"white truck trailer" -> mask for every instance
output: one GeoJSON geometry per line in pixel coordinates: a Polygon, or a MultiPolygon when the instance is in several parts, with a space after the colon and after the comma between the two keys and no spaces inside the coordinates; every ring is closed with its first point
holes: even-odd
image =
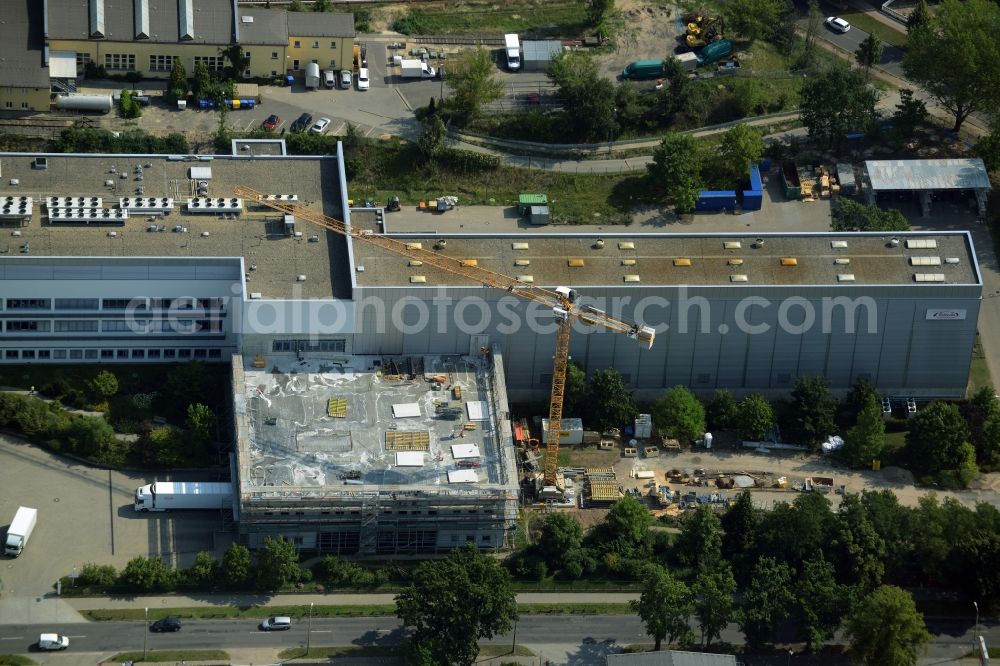
{"type": "Polygon", "coordinates": [[[416,59],[402,59],[400,62],[400,76],[403,78],[412,78],[431,79],[435,77],[437,72],[435,68],[420,60],[416,59]]]}
{"type": "Polygon", "coordinates": [[[506,63],[509,71],[518,71],[521,67],[521,60],[519,38],[516,33],[504,34],[506,63]]]}
{"type": "Polygon", "coordinates": [[[232,509],[234,495],[232,483],[216,482],[156,482],[136,488],[134,510],[138,512],[154,511],[159,512],[170,510],[221,509],[232,509]]]}
{"type": "Polygon", "coordinates": [[[37,523],[37,509],[22,506],[18,508],[13,520],[8,528],[5,546],[5,554],[16,557],[21,554],[29,539],[37,523]]]}
{"type": "Polygon", "coordinates": [[[318,63],[311,62],[306,64],[305,77],[305,87],[308,89],[318,89],[320,86],[320,69],[318,63]]]}

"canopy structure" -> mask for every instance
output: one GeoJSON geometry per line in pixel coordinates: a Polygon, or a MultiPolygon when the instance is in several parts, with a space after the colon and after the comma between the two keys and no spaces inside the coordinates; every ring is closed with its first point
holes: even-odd
{"type": "Polygon", "coordinates": [[[880,192],[914,192],[919,194],[923,216],[929,215],[931,194],[935,192],[954,190],[968,190],[974,193],[981,215],[985,215],[986,197],[991,185],[983,160],[978,158],[959,158],[955,159],[885,160],[865,161],[864,175],[868,202],[873,204],[880,192]]]}

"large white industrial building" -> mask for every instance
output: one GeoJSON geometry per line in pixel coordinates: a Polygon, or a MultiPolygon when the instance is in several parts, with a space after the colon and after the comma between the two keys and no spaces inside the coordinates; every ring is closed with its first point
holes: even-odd
{"type": "MultiPolygon", "coordinates": [[[[233,363],[241,530],[252,545],[266,534],[289,534],[304,548],[333,552],[388,553],[437,552],[471,539],[484,548],[501,548],[516,516],[517,483],[506,403],[547,397],[554,345],[552,315],[496,291],[232,198],[237,184],[310,206],[360,227],[393,234],[392,218],[373,210],[349,210],[341,153],[327,157],[248,156],[0,155],[0,219],[8,242],[0,260],[0,363],[124,363],[205,360],[233,363]],[[463,382],[477,402],[479,466],[456,455],[451,440],[460,434],[440,422],[426,385],[440,363],[449,384],[463,382]],[[322,410],[341,399],[349,414],[333,417],[322,410]],[[410,432],[402,445],[388,432],[410,432]]],[[[657,328],[656,344],[649,350],[618,334],[579,330],[572,339],[571,358],[589,371],[615,366],[639,399],[650,400],[677,383],[706,394],[716,388],[781,395],[801,376],[824,375],[836,391],[845,391],[861,376],[872,381],[884,395],[909,398],[960,397],[966,388],[983,288],[969,233],[839,234],[581,234],[565,228],[553,233],[397,234],[403,239],[542,286],[575,286],[590,305],[657,328]]]]}

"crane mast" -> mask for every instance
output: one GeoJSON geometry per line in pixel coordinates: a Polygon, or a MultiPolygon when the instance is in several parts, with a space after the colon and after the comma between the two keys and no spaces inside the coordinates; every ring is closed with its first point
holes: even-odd
{"type": "Polygon", "coordinates": [[[269,199],[263,192],[244,186],[235,186],[234,193],[248,201],[288,214],[343,236],[376,246],[411,260],[421,261],[426,265],[463,277],[487,287],[499,289],[524,299],[538,303],[552,310],[558,324],[553,365],[549,418],[546,436],[546,457],[543,476],[543,485],[561,489],[557,458],[561,430],[571,332],[574,320],[624,334],[651,347],[655,339],[655,329],[620,319],[593,307],[577,303],[577,292],[567,287],[548,289],[521,281],[514,277],[480,267],[476,263],[453,257],[365,229],[356,229],[339,220],[300,204],[269,199]]]}

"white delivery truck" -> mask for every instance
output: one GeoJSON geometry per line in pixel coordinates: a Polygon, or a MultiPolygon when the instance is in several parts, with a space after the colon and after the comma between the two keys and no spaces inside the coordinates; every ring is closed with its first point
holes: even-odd
{"type": "Polygon", "coordinates": [[[5,546],[5,554],[17,557],[26,545],[37,523],[37,509],[22,506],[18,508],[13,520],[8,528],[5,546]]]}
{"type": "Polygon", "coordinates": [[[135,512],[201,509],[230,509],[233,504],[233,483],[213,482],[157,482],[136,488],[134,507],[135,512]]]}
{"type": "Polygon", "coordinates": [[[517,34],[512,33],[504,35],[506,61],[508,70],[513,71],[518,71],[521,66],[521,61],[519,39],[517,34]]]}
{"type": "Polygon", "coordinates": [[[320,87],[320,69],[318,63],[311,62],[306,64],[305,85],[306,89],[316,89],[320,87]]]}
{"type": "Polygon", "coordinates": [[[437,72],[434,67],[417,59],[402,59],[400,62],[400,74],[402,78],[415,78],[430,79],[435,77],[437,72]]]}

